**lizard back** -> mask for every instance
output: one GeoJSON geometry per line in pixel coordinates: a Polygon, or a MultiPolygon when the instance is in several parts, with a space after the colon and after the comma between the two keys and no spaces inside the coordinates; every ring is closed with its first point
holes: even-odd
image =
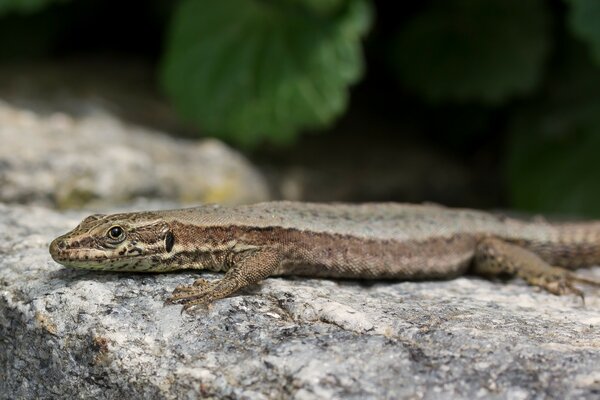
{"type": "MultiPolygon", "coordinates": [[[[506,233],[507,219],[484,212],[467,209],[455,209],[438,206],[391,203],[370,203],[356,205],[336,203],[326,204],[280,201],[233,207],[210,205],[178,210],[156,212],[166,221],[183,221],[200,226],[228,227],[233,226],[263,228],[275,227],[322,233],[334,234],[381,240],[391,239],[400,241],[429,239],[433,237],[450,237],[460,233],[478,233],[501,234],[506,233]]],[[[521,225],[520,221],[510,220],[512,224],[521,225]]]]}

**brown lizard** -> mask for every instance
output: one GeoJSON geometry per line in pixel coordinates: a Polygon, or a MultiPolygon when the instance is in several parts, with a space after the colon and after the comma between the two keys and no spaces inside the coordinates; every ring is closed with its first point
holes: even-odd
{"type": "Polygon", "coordinates": [[[356,205],[283,202],[267,202],[248,206],[226,207],[211,205],[188,209],[89,216],[70,232],[55,239],[50,246],[50,253],[55,261],[71,268],[120,271],[162,272],[183,269],[203,269],[226,272],[222,279],[214,281],[198,279],[192,285],[178,286],[168,300],[183,304],[185,309],[198,304],[205,304],[230,295],[241,288],[256,283],[269,276],[278,275],[364,279],[429,279],[454,277],[469,271],[484,275],[515,275],[554,294],[583,294],[574,281],[599,286],[600,282],[578,276],[569,270],[600,263],[600,222],[550,223],[543,221],[523,221],[474,210],[445,208],[440,206],[385,203],[356,205]]]}

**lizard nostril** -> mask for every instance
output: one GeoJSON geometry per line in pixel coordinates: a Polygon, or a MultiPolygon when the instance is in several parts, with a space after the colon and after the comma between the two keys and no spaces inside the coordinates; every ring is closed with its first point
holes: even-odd
{"type": "Polygon", "coordinates": [[[56,239],[51,243],[50,248],[53,251],[60,250],[64,250],[66,247],[66,243],[64,240],[60,239],[56,239]]]}
{"type": "Polygon", "coordinates": [[[52,257],[55,261],[60,262],[59,259],[62,258],[61,254],[63,253],[67,246],[67,244],[65,240],[57,238],[51,242],[49,249],[49,251],[52,257]]]}

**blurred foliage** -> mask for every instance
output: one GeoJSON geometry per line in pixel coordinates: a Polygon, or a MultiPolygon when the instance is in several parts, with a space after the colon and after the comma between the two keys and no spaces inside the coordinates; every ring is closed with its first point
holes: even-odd
{"type": "MultiPolygon", "coordinates": [[[[289,144],[303,132],[325,130],[348,111],[351,90],[353,95],[352,109],[373,116],[391,132],[402,132],[405,125],[415,126],[419,136],[464,159],[492,154],[492,161],[501,160],[510,205],[533,211],[600,214],[600,169],[595,166],[595,156],[600,153],[600,23],[600,0],[424,0],[420,2],[390,2],[370,0],[151,0],[141,3],[100,0],[0,0],[0,59],[9,60],[108,51],[143,55],[158,66],[159,84],[182,117],[194,124],[203,135],[219,136],[233,144],[258,147],[265,143],[289,144]]],[[[370,132],[364,132],[365,147],[369,145],[370,132]]]]}
{"type": "Polygon", "coordinates": [[[600,1],[596,0],[568,0],[570,5],[569,25],[573,33],[585,41],[589,43],[596,62],[600,62],[600,1]]]}
{"type": "Polygon", "coordinates": [[[600,75],[598,68],[579,44],[569,42],[564,53],[567,57],[562,58],[549,78],[547,87],[540,93],[538,99],[515,112],[513,122],[510,128],[509,157],[507,161],[508,174],[513,204],[520,208],[532,211],[568,213],[573,211],[592,216],[600,217],[600,169],[598,165],[600,145],[600,75]]]}
{"type": "MultiPolygon", "coordinates": [[[[533,212],[568,214],[577,213],[600,218],[600,210],[598,206],[600,199],[600,172],[597,153],[600,148],[600,135],[590,131],[585,121],[567,121],[567,125],[581,124],[581,130],[575,134],[568,134],[563,131],[550,134],[546,131],[529,135],[521,130],[511,141],[512,151],[509,163],[509,175],[511,184],[513,205],[517,208],[533,212]]],[[[544,116],[537,121],[529,121],[531,125],[544,124],[544,116]]],[[[600,111],[598,106],[596,112],[600,111]]]]}
{"type": "Polygon", "coordinates": [[[0,59],[4,61],[11,60],[31,60],[51,55],[61,31],[61,22],[64,20],[62,16],[52,11],[43,13],[35,13],[31,15],[15,15],[0,19],[0,59]]]}
{"type": "Polygon", "coordinates": [[[302,129],[326,126],[347,107],[349,95],[347,87],[361,76],[363,63],[360,39],[368,28],[370,17],[368,4],[361,0],[319,2],[291,0],[280,2],[237,0],[221,0],[217,2],[198,0],[187,0],[180,4],[175,14],[164,60],[163,85],[182,115],[213,134],[230,139],[242,144],[256,144],[265,136],[276,142],[287,141],[302,129]]]}
{"type": "Polygon", "coordinates": [[[542,70],[549,46],[548,17],[544,0],[455,0],[451,1],[437,1],[410,20],[402,27],[395,40],[392,56],[400,80],[417,93],[432,101],[453,100],[464,101],[468,100],[499,103],[514,95],[530,93],[542,79],[542,70]]]}
{"type": "Polygon", "coordinates": [[[38,11],[42,9],[49,3],[60,1],[66,1],[64,0],[0,0],[0,15],[11,12],[32,13],[38,11]]]}

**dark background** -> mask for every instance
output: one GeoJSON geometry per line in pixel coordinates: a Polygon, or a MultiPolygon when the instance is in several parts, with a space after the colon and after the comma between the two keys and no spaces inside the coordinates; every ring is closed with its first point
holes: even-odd
{"type": "Polygon", "coordinates": [[[178,136],[219,138],[248,155],[269,177],[274,197],[324,201],[428,201],[483,208],[505,208],[565,215],[600,216],[600,173],[597,160],[600,148],[600,29],[596,29],[600,8],[594,0],[485,1],[467,0],[405,2],[343,0],[315,1],[222,0],[217,3],[203,0],[130,2],[110,1],[33,1],[5,0],[0,3],[0,94],[9,101],[24,77],[41,97],[58,91],[95,92],[112,99],[118,112],[132,122],[153,126],[178,136]],[[294,81],[306,69],[305,79],[321,91],[319,101],[300,103],[293,85],[283,96],[270,98],[268,89],[294,81]],[[310,63],[316,50],[345,41],[356,48],[358,59],[342,56],[317,68],[310,63]],[[289,52],[266,59],[271,41],[280,38],[289,52]],[[182,54],[199,43],[207,43],[189,65],[182,65],[182,54]],[[246,30],[225,40],[227,27],[240,25],[246,30]],[[233,86],[237,78],[247,73],[252,84],[233,86]],[[364,30],[338,27],[358,25],[363,16],[367,21],[364,30]],[[165,104],[164,113],[151,112],[148,105],[165,104]],[[202,75],[204,66],[214,63],[212,75],[202,75]],[[341,106],[328,110],[330,103],[341,98],[341,106]],[[256,52],[251,52],[254,37],[259,38],[256,52]],[[235,121],[240,114],[247,116],[242,124],[235,121]],[[346,69],[359,71],[344,78],[346,69]],[[278,120],[268,120],[279,109],[278,120]],[[245,114],[257,104],[256,113],[245,114]],[[220,43],[229,51],[220,53],[220,43]]]}

